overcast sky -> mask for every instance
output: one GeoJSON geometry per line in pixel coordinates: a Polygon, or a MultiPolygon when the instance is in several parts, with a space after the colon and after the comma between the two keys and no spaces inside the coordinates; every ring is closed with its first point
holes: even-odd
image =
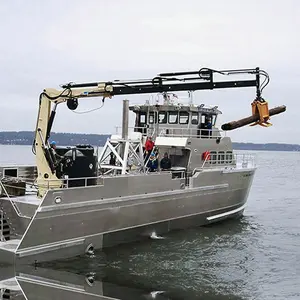
{"type": "MultiPolygon", "coordinates": [[[[200,0],[147,1],[127,0],[104,1],[100,0],[71,1],[61,0],[42,1],[38,0],[18,1],[14,0],[6,1],[0,1],[1,67],[0,131],[21,130],[34,130],[38,105],[38,97],[43,88],[50,87],[57,88],[64,83],[121,79],[150,78],[161,72],[185,70],[197,70],[202,67],[209,67],[217,69],[250,68],[260,67],[269,73],[271,80],[263,94],[264,98],[268,100],[270,108],[283,104],[287,106],[286,113],[273,117],[271,121],[274,125],[270,128],[254,127],[245,127],[230,133],[234,141],[300,143],[299,115],[300,111],[299,91],[300,73],[300,33],[300,0],[253,0],[249,1],[231,0],[204,1],[200,0]]],[[[68,110],[62,105],[59,109],[53,130],[60,132],[99,133],[111,133],[116,125],[121,125],[122,97],[107,99],[103,108],[90,114],[76,114],[68,110]]],[[[246,117],[251,114],[251,103],[255,96],[255,88],[194,92],[194,103],[216,104],[223,113],[220,117],[220,124],[233,120],[246,117]]],[[[98,107],[101,99],[82,100],[77,111],[82,111],[98,107]]],[[[144,103],[145,97],[128,96],[132,103],[144,103]]]]}

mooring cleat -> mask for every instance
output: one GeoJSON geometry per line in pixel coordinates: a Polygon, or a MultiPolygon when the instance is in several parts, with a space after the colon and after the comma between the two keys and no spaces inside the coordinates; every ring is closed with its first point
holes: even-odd
{"type": "Polygon", "coordinates": [[[258,98],[260,99],[256,99],[251,103],[252,109],[252,114],[253,116],[257,114],[259,115],[259,121],[256,122],[250,125],[251,126],[259,125],[265,127],[269,127],[273,125],[269,122],[267,121],[270,119],[268,106],[268,102],[263,99],[264,98],[258,98]]]}

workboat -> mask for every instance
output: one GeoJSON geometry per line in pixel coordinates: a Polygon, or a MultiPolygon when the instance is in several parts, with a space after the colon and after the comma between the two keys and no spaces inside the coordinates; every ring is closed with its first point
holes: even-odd
{"type": "MultiPolygon", "coordinates": [[[[125,243],[150,238],[156,239],[170,231],[209,224],[231,218],[242,216],[256,169],[254,157],[250,154],[234,153],[230,137],[216,123],[221,112],[217,106],[209,107],[203,104],[182,103],[175,93],[181,91],[192,93],[197,90],[245,87],[256,87],[256,97],[252,104],[252,115],[250,122],[270,127],[268,104],[260,94],[265,85],[260,83],[260,76],[268,78],[267,73],[259,69],[228,70],[218,71],[202,67],[199,71],[160,74],[150,80],[97,82],[77,84],[71,83],[62,86],[62,90],[46,89],[41,92],[33,149],[36,159],[36,166],[0,166],[1,189],[0,210],[0,263],[19,264],[28,264],[71,257],[85,253],[91,255],[95,251],[125,243]],[[65,102],[70,110],[75,110],[80,102],[89,97],[102,97],[103,101],[114,96],[132,94],[158,94],[162,98],[139,105],[129,105],[129,100],[123,100],[123,113],[122,128],[108,139],[100,154],[90,145],[79,145],[53,148],[50,144],[51,130],[57,107],[65,102]],[[230,81],[216,81],[214,76],[242,75],[255,78],[230,81]],[[135,114],[135,125],[129,128],[129,112],[135,114]],[[160,162],[165,155],[164,165],[160,162]]],[[[225,128],[233,129],[245,125],[245,121],[225,124],[225,128]]]]}

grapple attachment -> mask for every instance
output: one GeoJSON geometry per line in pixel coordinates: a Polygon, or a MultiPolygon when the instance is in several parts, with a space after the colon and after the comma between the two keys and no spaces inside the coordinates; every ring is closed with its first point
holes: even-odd
{"type": "Polygon", "coordinates": [[[264,127],[268,127],[273,125],[269,122],[268,122],[270,118],[268,106],[268,102],[261,98],[260,99],[256,99],[251,103],[252,109],[252,115],[254,116],[258,114],[259,116],[259,120],[249,126],[251,126],[260,125],[264,127]]]}

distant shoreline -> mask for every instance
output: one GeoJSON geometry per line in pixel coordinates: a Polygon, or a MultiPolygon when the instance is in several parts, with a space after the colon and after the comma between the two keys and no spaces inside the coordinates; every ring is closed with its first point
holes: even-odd
{"type": "MultiPolygon", "coordinates": [[[[56,141],[58,145],[67,145],[86,144],[90,144],[94,146],[104,146],[106,140],[112,135],[108,134],[87,134],[65,133],[51,133],[51,139],[56,141]]],[[[276,151],[300,151],[300,145],[296,144],[274,143],[267,143],[263,144],[259,143],[254,143],[232,142],[234,150],[253,150],[276,151]]],[[[32,131],[2,131],[0,134],[0,145],[32,145],[33,138],[34,134],[32,131]]]]}

